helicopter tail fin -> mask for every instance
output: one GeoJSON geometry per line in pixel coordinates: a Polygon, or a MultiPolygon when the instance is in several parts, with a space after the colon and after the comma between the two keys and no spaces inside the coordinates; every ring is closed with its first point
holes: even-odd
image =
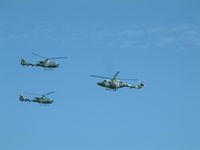
{"type": "Polygon", "coordinates": [[[19,98],[19,100],[23,102],[24,100],[25,102],[25,100],[24,96],[20,95],[19,98]]]}
{"type": "Polygon", "coordinates": [[[29,63],[29,62],[22,58],[21,61],[21,65],[24,66],[30,66],[28,65],[35,66],[33,64],[29,63]]]}
{"type": "Polygon", "coordinates": [[[31,102],[31,100],[24,97],[25,96],[20,95],[19,98],[20,101],[23,102],[31,102]]]}
{"type": "Polygon", "coordinates": [[[21,65],[25,66],[27,64],[26,60],[22,58],[21,61],[21,65]]]}

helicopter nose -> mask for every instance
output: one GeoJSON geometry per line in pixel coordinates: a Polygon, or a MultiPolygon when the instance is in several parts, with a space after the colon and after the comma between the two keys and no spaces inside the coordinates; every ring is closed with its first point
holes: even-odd
{"type": "Polygon", "coordinates": [[[97,85],[102,86],[102,83],[100,82],[98,82],[97,85]]]}

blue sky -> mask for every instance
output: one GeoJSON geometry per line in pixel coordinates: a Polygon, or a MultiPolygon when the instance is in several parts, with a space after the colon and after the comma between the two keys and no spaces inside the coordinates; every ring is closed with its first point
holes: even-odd
{"type": "Polygon", "coordinates": [[[199,114],[200,98],[199,94],[200,74],[199,68],[200,28],[200,2],[196,0],[176,0],[160,1],[156,0],[148,1],[125,0],[79,1],[25,1],[0,0],[0,26],[1,74],[0,117],[1,121],[0,136],[0,149],[9,150],[41,150],[45,149],[52,150],[58,149],[63,150],[134,150],[199,150],[200,127],[199,114]],[[107,76],[112,76],[120,70],[119,78],[137,78],[145,81],[146,85],[142,90],[122,89],[116,92],[107,91],[95,84],[101,79],[90,78],[91,74],[107,76]],[[32,62],[39,61],[37,57],[33,56],[32,51],[48,57],[68,56],[68,59],[58,61],[62,66],[54,71],[47,71],[40,68],[33,68],[23,67],[19,65],[21,57],[25,58],[32,62]],[[49,96],[56,101],[53,105],[46,107],[31,103],[22,103],[18,101],[18,95],[25,92],[46,93],[53,90],[57,92],[49,96]]]}

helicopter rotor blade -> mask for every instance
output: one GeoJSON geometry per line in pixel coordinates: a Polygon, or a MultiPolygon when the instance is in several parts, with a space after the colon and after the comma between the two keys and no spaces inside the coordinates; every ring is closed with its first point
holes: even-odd
{"type": "Polygon", "coordinates": [[[140,82],[140,83],[144,84],[146,82],[143,80],[138,82],[140,82]]]}
{"type": "Polygon", "coordinates": [[[109,77],[105,77],[96,75],[91,75],[91,77],[94,77],[106,79],[111,79],[109,77]]]}
{"type": "Polygon", "coordinates": [[[117,72],[112,79],[112,80],[116,79],[117,75],[121,72],[117,72]]]}
{"type": "Polygon", "coordinates": [[[53,93],[55,93],[55,91],[54,91],[41,95],[44,96],[49,95],[53,93]]]}
{"type": "Polygon", "coordinates": [[[125,78],[119,78],[119,80],[123,80],[132,81],[141,81],[138,79],[133,79],[129,78],[131,79],[127,78],[129,79],[125,78]]]}
{"type": "Polygon", "coordinates": [[[32,95],[39,96],[40,94],[33,93],[25,92],[24,94],[32,95]]]}
{"type": "Polygon", "coordinates": [[[69,57],[54,57],[52,58],[46,58],[49,59],[64,59],[69,57]]]}
{"type": "Polygon", "coordinates": [[[42,94],[31,93],[27,92],[23,93],[26,94],[38,96],[44,96],[54,93],[56,91],[54,91],[44,94],[40,95],[42,94]]]}
{"type": "Polygon", "coordinates": [[[41,58],[43,58],[47,59],[47,58],[38,54],[34,53],[32,53],[32,54],[41,58]]]}

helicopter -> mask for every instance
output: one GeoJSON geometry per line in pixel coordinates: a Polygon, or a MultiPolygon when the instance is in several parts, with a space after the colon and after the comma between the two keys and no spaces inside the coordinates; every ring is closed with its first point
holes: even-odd
{"type": "MultiPolygon", "coordinates": [[[[35,102],[41,104],[52,104],[54,101],[51,99],[47,97],[46,96],[51,94],[55,92],[56,91],[52,91],[52,92],[47,93],[39,96],[38,98],[38,96],[33,98],[33,99],[26,98],[25,96],[21,95],[19,97],[19,101],[24,102],[35,102]]],[[[39,94],[27,93],[26,94],[38,95],[39,94]]]]}
{"type": "Polygon", "coordinates": [[[102,87],[106,88],[106,90],[117,91],[117,89],[125,87],[133,88],[137,89],[141,89],[144,85],[144,82],[143,81],[141,82],[137,85],[132,85],[124,82],[121,80],[128,80],[139,81],[136,79],[118,79],[116,78],[120,72],[116,72],[116,73],[113,78],[106,77],[95,75],[91,75],[91,77],[94,77],[106,79],[102,81],[97,83],[97,85],[101,86],[102,87]]]}
{"type": "Polygon", "coordinates": [[[36,66],[41,67],[49,69],[58,68],[59,66],[60,65],[56,63],[51,60],[60,59],[67,58],[69,57],[59,57],[47,58],[43,56],[39,55],[35,53],[31,53],[34,55],[44,59],[44,60],[39,61],[36,63],[35,64],[31,63],[30,63],[26,60],[22,58],[21,61],[21,65],[24,66],[33,66],[31,67],[36,66]]]}

